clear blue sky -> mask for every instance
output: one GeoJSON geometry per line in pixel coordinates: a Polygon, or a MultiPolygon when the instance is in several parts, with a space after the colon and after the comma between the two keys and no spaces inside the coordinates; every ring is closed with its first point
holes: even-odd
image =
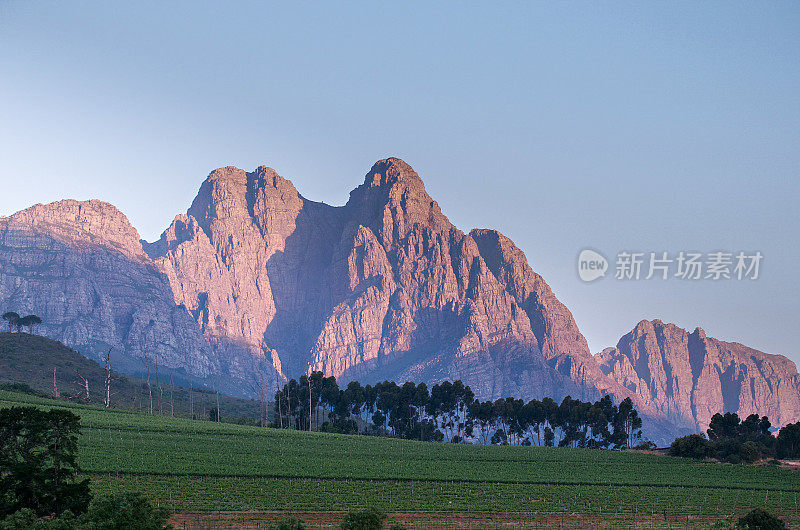
{"type": "Polygon", "coordinates": [[[614,343],[642,318],[660,318],[690,329],[701,324],[709,334],[800,360],[798,313],[800,161],[800,2],[484,3],[286,3],[269,7],[255,3],[0,2],[0,215],[63,198],[98,198],[116,204],[148,240],[156,239],[175,214],[185,211],[204,177],[217,166],[234,165],[249,170],[266,163],[290,179],[306,197],[340,206],[375,160],[392,155],[404,158],[421,174],[430,193],[459,228],[495,227],[512,238],[571,310],[594,352],[614,343]],[[586,285],[577,278],[575,260],[583,247],[596,248],[612,258],[619,250],[662,251],[760,250],[765,256],[760,279],[754,282],[600,281],[586,285]]]}

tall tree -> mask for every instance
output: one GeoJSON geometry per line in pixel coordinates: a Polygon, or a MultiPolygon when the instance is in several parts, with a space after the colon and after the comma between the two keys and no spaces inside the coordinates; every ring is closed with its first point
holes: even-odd
{"type": "Polygon", "coordinates": [[[19,326],[27,327],[29,334],[33,334],[33,328],[37,325],[42,323],[42,319],[34,314],[30,314],[17,320],[16,324],[19,326]]]}
{"type": "Polygon", "coordinates": [[[778,434],[776,444],[777,456],[780,458],[796,458],[800,457],[800,422],[792,424],[789,424],[781,428],[778,434]]]}
{"type": "Polygon", "coordinates": [[[112,377],[111,364],[111,353],[113,347],[108,349],[108,351],[104,359],[105,369],[105,387],[104,406],[108,409],[111,405],[111,381],[112,377]]]}
{"type": "Polygon", "coordinates": [[[18,320],[20,319],[20,315],[15,312],[9,311],[2,315],[3,320],[7,321],[8,325],[9,332],[12,332],[13,328],[17,325],[18,320]]]}
{"type": "Polygon", "coordinates": [[[0,410],[0,493],[0,518],[23,508],[29,508],[40,516],[57,515],[68,509],[75,514],[85,512],[90,499],[89,480],[78,481],[77,476],[79,470],[76,459],[78,434],[80,429],[80,418],[69,411],[57,409],[46,411],[33,407],[12,407],[0,410]]]}

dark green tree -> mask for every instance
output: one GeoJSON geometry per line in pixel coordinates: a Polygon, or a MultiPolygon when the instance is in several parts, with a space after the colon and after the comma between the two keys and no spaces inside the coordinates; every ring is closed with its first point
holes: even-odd
{"type": "Polygon", "coordinates": [[[30,314],[17,320],[16,325],[22,327],[27,327],[30,335],[33,331],[33,328],[37,325],[42,323],[42,319],[34,314],[30,314]]]}
{"type": "Polygon", "coordinates": [[[9,311],[2,315],[3,320],[7,321],[8,325],[9,332],[12,332],[13,328],[17,325],[18,320],[20,319],[20,315],[15,312],[9,311]]]}
{"type": "Polygon", "coordinates": [[[675,456],[702,459],[713,455],[714,451],[713,444],[700,434],[692,434],[674,440],[670,447],[669,452],[670,456],[675,456]]]}
{"type": "Polygon", "coordinates": [[[707,432],[709,440],[714,441],[725,438],[737,438],[740,431],[740,419],[737,413],[727,413],[723,414],[717,413],[712,416],[707,432]]]}
{"type": "Polygon", "coordinates": [[[625,398],[620,404],[618,408],[617,415],[614,419],[614,432],[612,435],[614,442],[618,447],[634,447],[641,438],[642,420],[635,408],[630,398],[625,398]]]}
{"type": "Polygon", "coordinates": [[[780,429],[776,442],[776,453],[779,458],[796,458],[800,457],[800,422],[792,424],[789,424],[780,429]]]}
{"type": "Polygon", "coordinates": [[[79,470],[76,459],[77,441],[80,428],[80,418],[69,411],[56,409],[45,411],[32,407],[13,407],[0,410],[0,493],[0,516],[4,516],[23,508],[31,509],[39,516],[56,515],[68,510],[75,514],[85,512],[90,499],[89,480],[78,481],[77,476],[79,470]]]}

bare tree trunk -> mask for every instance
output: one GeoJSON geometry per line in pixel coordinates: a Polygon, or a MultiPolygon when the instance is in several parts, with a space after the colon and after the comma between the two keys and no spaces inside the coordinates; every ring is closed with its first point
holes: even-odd
{"type": "Polygon", "coordinates": [[[279,424],[281,429],[283,429],[283,425],[282,402],[282,394],[280,390],[279,383],[279,376],[276,370],[276,393],[278,401],[277,406],[278,404],[278,408],[279,424]]]}
{"type": "Polygon", "coordinates": [[[309,433],[312,429],[312,393],[311,380],[309,376],[309,429],[309,433]]]}
{"type": "Polygon", "coordinates": [[[190,398],[190,418],[194,420],[193,403],[193,384],[190,380],[190,392],[189,390],[190,398]]]}
{"type": "Polygon", "coordinates": [[[56,367],[54,367],[53,370],[53,391],[54,397],[59,398],[60,394],[57,386],[56,377],[56,367]]]}
{"type": "Polygon", "coordinates": [[[152,391],[150,381],[150,367],[149,362],[146,351],[145,351],[143,359],[146,368],[147,378],[147,385],[149,397],[149,415],[153,413],[152,391]]]}
{"type": "Polygon", "coordinates": [[[158,361],[157,356],[154,358],[155,366],[156,383],[158,395],[158,400],[159,414],[163,416],[163,390],[160,384],[159,376],[158,361]]]}
{"type": "Polygon", "coordinates": [[[269,423],[269,376],[268,378],[269,371],[267,368],[267,359],[265,355],[264,360],[264,421],[261,425],[265,427],[270,424],[269,423]]]}
{"type": "Polygon", "coordinates": [[[219,392],[217,389],[216,393],[217,409],[217,422],[220,422],[220,407],[219,396],[219,392]]]}
{"type": "Polygon", "coordinates": [[[76,368],[76,372],[79,378],[83,381],[83,385],[82,385],[85,393],[85,397],[84,398],[87,404],[88,403],[90,402],[89,388],[89,384],[88,380],[81,375],[76,368]]]}
{"type": "Polygon", "coordinates": [[[171,388],[170,393],[170,405],[171,417],[174,417],[174,384],[173,375],[174,374],[170,373],[170,382],[171,388]]]}
{"type": "Polygon", "coordinates": [[[111,366],[110,355],[113,348],[110,348],[107,353],[105,359],[105,393],[104,406],[109,409],[111,402],[111,366]]]}

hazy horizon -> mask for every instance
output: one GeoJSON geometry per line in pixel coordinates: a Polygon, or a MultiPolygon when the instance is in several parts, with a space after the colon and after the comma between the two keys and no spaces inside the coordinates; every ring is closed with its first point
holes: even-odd
{"type": "Polygon", "coordinates": [[[185,212],[207,173],[228,164],[250,171],[264,163],[292,182],[305,198],[340,206],[376,160],[394,155],[404,159],[419,173],[431,195],[458,229],[493,228],[512,238],[574,316],[593,353],[613,345],[641,320],[659,318],[691,331],[699,325],[711,336],[800,360],[796,326],[800,295],[796,279],[800,149],[800,5],[787,2],[766,5],[682,3],[680,10],[671,5],[509,4],[484,8],[443,3],[422,15],[411,6],[359,4],[271,6],[249,5],[235,13],[219,6],[151,3],[144,9],[112,4],[0,4],[0,57],[7,71],[0,90],[5,127],[1,129],[0,215],[65,198],[106,200],[119,208],[148,242],[158,238],[176,214],[185,212]],[[612,261],[618,252],[760,252],[764,255],[759,280],[616,280],[611,276],[584,284],[576,274],[576,257],[583,248],[597,249],[612,261]]]}

